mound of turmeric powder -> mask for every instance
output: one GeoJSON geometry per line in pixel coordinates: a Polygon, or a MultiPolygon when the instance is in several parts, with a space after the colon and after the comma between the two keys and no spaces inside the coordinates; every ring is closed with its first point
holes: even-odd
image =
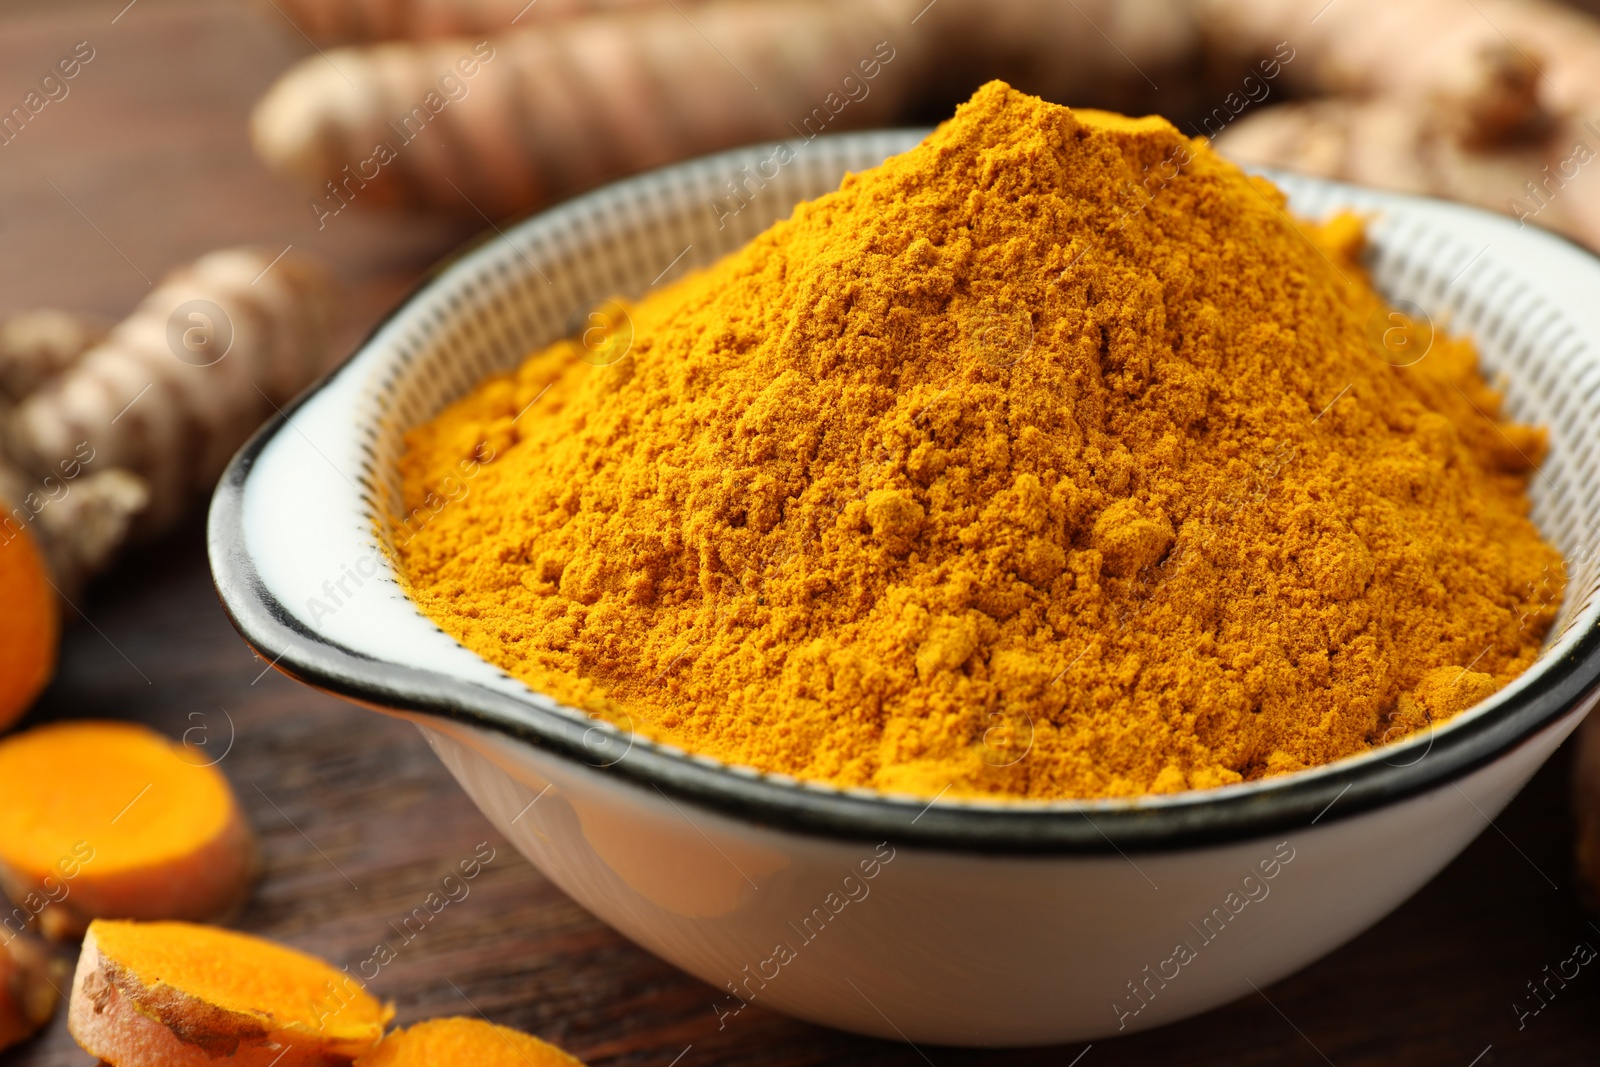
{"type": "Polygon", "coordinates": [[[1543,432],[1503,421],[1469,344],[1393,318],[1360,268],[1361,224],[1348,217],[1318,227],[1287,215],[1283,196],[1160,120],[1069,110],[990,83],[917,148],[846,181],[721,262],[632,304],[629,356],[604,368],[561,343],[480,387],[410,435],[402,470],[409,517],[397,520],[395,545],[418,604],[449,633],[536,688],[699,753],[813,780],[896,791],[1050,798],[1124,796],[1211,787],[1299,769],[1360,752],[1456,713],[1503,685],[1534,660],[1560,597],[1561,559],[1527,520],[1526,481],[1545,448],[1543,432]],[[435,507],[458,464],[487,457],[461,499],[435,507]]]}

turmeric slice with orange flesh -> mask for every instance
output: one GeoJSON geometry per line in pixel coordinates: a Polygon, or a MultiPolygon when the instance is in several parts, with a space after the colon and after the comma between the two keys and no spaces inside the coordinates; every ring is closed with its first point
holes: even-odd
{"type": "Polygon", "coordinates": [[[257,868],[255,841],[224,776],[199,753],[140,725],[84,721],[46,725],[0,741],[0,884],[25,920],[35,918],[43,934],[57,940],[80,937],[90,920],[98,918],[210,920],[237,912],[247,898],[257,868]]]}
{"type": "Polygon", "coordinates": [[[560,1049],[522,1032],[471,1018],[451,1017],[429,1020],[390,1034],[375,1049],[356,1060],[355,1067],[522,1067],[583,1067],[582,1062],[560,1049]]]}
{"type": "Polygon", "coordinates": [[[67,1023],[73,1036],[85,1051],[116,1067],[214,1067],[220,1059],[241,1067],[336,1067],[347,1064],[380,1042],[393,1010],[371,996],[352,976],[313,956],[243,933],[188,923],[99,920],[88,928],[73,985],[67,1023]]]}
{"type": "Polygon", "coordinates": [[[30,1037],[47,1023],[53,1015],[59,999],[57,977],[51,973],[62,968],[50,956],[44,945],[33,938],[3,930],[0,934],[0,1051],[30,1037]]]}
{"type": "Polygon", "coordinates": [[[49,581],[44,559],[28,529],[17,527],[5,512],[10,503],[0,498],[0,732],[8,728],[23,714],[54,673],[59,628],[57,596],[49,581]]]}

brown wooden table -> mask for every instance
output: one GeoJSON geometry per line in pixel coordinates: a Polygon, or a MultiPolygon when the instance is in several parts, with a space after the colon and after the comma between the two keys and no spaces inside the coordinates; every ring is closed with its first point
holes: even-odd
{"type": "MultiPolygon", "coordinates": [[[[67,631],[58,679],[28,721],[91,715],[144,721],[175,736],[201,725],[210,744],[233,744],[222,764],[263,840],[266,874],[239,925],[348,964],[365,958],[459,861],[486,840],[497,852],[483,876],[381,972],[373,991],[396,1002],[401,1023],[437,1014],[482,1014],[561,1043],[593,1064],[1054,1064],[1454,1064],[1600,1064],[1600,974],[1586,970],[1520,1032],[1512,1007],[1528,982],[1583,940],[1600,948],[1600,930],[1576,905],[1571,886],[1564,752],[1457,862],[1396,913],[1343,950],[1276,986],[1195,1020],[1139,1036],[1081,1046],[999,1053],[899,1046],[814,1028],[753,1007],[719,1033],[710,989],[628,943],[563,896],[494,834],[411,727],[308,690],[267,669],[236,636],[215,600],[197,521],[136,554],[81,602],[85,616],[67,631]]],[[[271,7],[156,0],[79,0],[0,13],[0,103],[9,107],[58,55],[89,39],[97,55],[61,100],[0,155],[0,312],[48,303],[120,317],[161,272],[209,248],[240,241],[295,246],[327,257],[349,285],[347,339],[354,339],[438,254],[468,235],[446,223],[352,215],[319,233],[302,196],[278,184],[251,159],[242,122],[254,98],[307,46],[271,7]]],[[[3,1067],[88,1067],[59,1018],[39,1040],[0,1056],[3,1067]]]]}

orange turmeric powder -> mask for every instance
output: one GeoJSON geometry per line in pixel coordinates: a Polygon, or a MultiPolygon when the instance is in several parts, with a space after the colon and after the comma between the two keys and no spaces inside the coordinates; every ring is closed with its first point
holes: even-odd
{"type": "Polygon", "coordinates": [[[1362,752],[1456,713],[1505,684],[1535,659],[1559,598],[1561,559],[1527,519],[1526,480],[1546,447],[1543,432],[1504,421],[1470,344],[1394,320],[1359,266],[1363,227],[1348,216],[1317,226],[1288,216],[1283,196],[1158,119],[1069,110],[991,82],[917,148],[844,182],[719,263],[632,304],[633,349],[621,362],[598,368],[561,343],[482,385],[410,435],[402,469],[407,507],[419,506],[460,460],[492,454],[466,495],[396,542],[415,600],[445,631],[536,688],[698,753],[810,780],[904,792],[1051,798],[1128,796],[1212,787],[1292,771],[1362,752]]]}

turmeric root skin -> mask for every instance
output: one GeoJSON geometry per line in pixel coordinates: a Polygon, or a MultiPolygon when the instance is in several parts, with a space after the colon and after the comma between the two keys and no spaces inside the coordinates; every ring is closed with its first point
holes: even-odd
{"type": "MultiPolygon", "coordinates": [[[[156,534],[171,525],[199,493],[209,490],[222,468],[250,431],[302,388],[328,363],[334,292],[323,269],[305,258],[264,248],[215,251],[170,276],[109,334],[96,321],[54,311],[21,312],[0,322],[0,542],[22,526],[36,536],[60,594],[72,600],[87,580],[105,568],[131,533],[156,534]]],[[[6,725],[4,681],[0,679],[0,730],[6,725]]]]}
{"type": "Polygon", "coordinates": [[[46,948],[30,937],[8,935],[9,939],[0,943],[0,1051],[30,1037],[47,1023],[53,1015],[59,998],[56,982],[64,977],[64,968],[51,958],[46,948]]]}
{"type": "Polygon", "coordinates": [[[995,75],[1061,103],[1220,117],[1224,147],[1242,159],[1462,200],[1534,221],[1600,250],[1600,200],[1567,187],[1600,147],[1600,21],[1546,0],[1480,0],[1463,16],[1457,0],[1167,0],[1052,2],[1048,0],[869,0],[664,3],[653,0],[376,0],[289,0],[309,35],[350,40],[424,37],[310,58],[286,74],[256,109],[253,134],[259,154],[273,169],[309,180],[332,212],[346,205],[420,207],[475,218],[528,211],[604,180],[735,144],[802,136],[807,115],[836,113],[828,131],[904,119],[908,102],[937,100],[995,75]],[[478,40],[499,56],[445,105],[439,80],[478,40]],[[1248,74],[1267,55],[1283,73],[1250,108],[1226,69],[1248,74]],[[891,73],[867,83],[852,67],[880,40],[897,51],[891,73]],[[848,74],[867,96],[818,113],[848,74]],[[414,115],[428,136],[395,136],[414,115]],[[1282,94],[1314,101],[1284,112],[1282,94]],[[1391,43],[1406,42],[1406,60],[1396,62],[1391,43]]]}
{"type": "Polygon", "coordinates": [[[279,258],[279,250],[243,248],[211,253],[166,278],[129,317],[58,375],[0,416],[0,443],[18,468],[31,477],[60,476],[62,465],[75,459],[94,472],[121,467],[147,484],[151,497],[138,522],[145,533],[163,529],[181,515],[194,496],[209,489],[245,435],[299,391],[326,365],[333,308],[332,282],[320,267],[292,252],[279,258]]]}
{"type": "Polygon", "coordinates": [[[758,141],[807,136],[801,124],[818,108],[829,130],[887,123],[917,87],[908,50],[894,51],[908,0],[778,0],[761,4],[724,1],[695,7],[692,23],[670,5],[644,6],[625,17],[600,15],[506,33],[483,42],[469,38],[342,49],[302,62],[286,73],[258,105],[251,123],[256,152],[274,169],[299,178],[316,190],[319,221],[349,205],[422,207],[469,217],[504,216],[556,200],[613,178],[701,153],[758,141]],[[844,77],[862,93],[845,105],[844,77]],[[863,61],[876,76],[863,77],[863,61]]]}
{"type": "Polygon", "coordinates": [[[525,0],[277,0],[281,13],[309,38],[321,43],[339,43],[407,38],[420,39],[479,34],[493,34],[531,25],[621,8],[661,3],[665,0],[540,0],[536,4],[525,0]]]}
{"type": "Polygon", "coordinates": [[[1552,178],[1533,195],[1525,188],[1537,178],[1575,168],[1574,145],[1586,144],[1589,160],[1600,154],[1600,126],[1590,129],[1558,123],[1556,134],[1532,140],[1515,140],[1489,152],[1452,134],[1442,115],[1399,99],[1351,100],[1336,98],[1280,105],[1243,120],[1223,133],[1216,145],[1227,156],[1245,164],[1278,167],[1344,181],[1470,203],[1560,232],[1594,249],[1600,249],[1600,208],[1582,190],[1566,190],[1552,178]]]}
{"type": "Polygon", "coordinates": [[[1221,132],[1216,147],[1239,161],[1470,203],[1552,229],[1600,251],[1600,202],[1591,194],[1583,171],[1600,152],[1600,126],[1592,120],[1600,100],[1600,23],[1592,16],[1539,0],[1484,0],[1469,19],[1447,0],[1395,4],[1380,0],[1344,0],[1313,21],[1324,0],[1203,0],[1213,35],[1248,48],[1280,36],[1293,41],[1300,57],[1285,69],[1284,83],[1321,98],[1249,111],[1221,132]],[[1375,41],[1407,41],[1408,59],[1396,64],[1375,41]]]}
{"type": "Polygon", "coordinates": [[[52,378],[67,370],[82,354],[104,337],[106,329],[96,321],[55,309],[41,309],[13,314],[0,322],[0,396],[14,401],[22,399],[52,378]]]}

